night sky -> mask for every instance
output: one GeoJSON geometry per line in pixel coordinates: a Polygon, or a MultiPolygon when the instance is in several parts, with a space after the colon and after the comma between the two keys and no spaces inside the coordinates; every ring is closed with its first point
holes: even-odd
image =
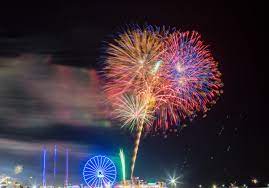
{"type": "MultiPolygon", "coordinates": [[[[121,3],[112,1],[105,2],[101,0],[96,2],[88,1],[72,3],[61,1],[52,3],[28,2],[1,4],[0,10],[0,174],[13,174],[14,165],[24,165],[24,171],[14,176],[24,179],[31,175],[40,182],[41,174],[41,154],[43,146],[49,149],[51,157],[54,144],[59,145],[59,175],[57,181],[62,184],[64,175],[64,148],[70,148],[70,182],[77,184],[82,182],[81,176],[82,166],[89,156],[100,154],[108,155],[117,162],[119,148],[123,148],[130,161],[134,136],[126,130],[120,129],[119,123],[110,121],[105,115],[108,107],[103,105],[102,81],[98,74],[102,66],[105,44],[116,34],[130,24],[137,24],[141,26],[148,24],[177,28],[181,30],[195,30],[201,33],[204,41],[209,45],[214,57],[220,62],[220,70],[223,74],[224,92],[220,99],[205,118],[198,117],[178,134],[170,132],[145,136],[141,143],[137,160],[135,174],[146,179],[164,179],[175,171],[177,175],[181,175],[184,187],[194,187],[199,184],[226,183],[236,182],[247,183],[254,177],[265,184],[269,183],[269,168],[267,108],[265,89],[266,83],[265,76],[267,60],[265,49],[266,44],[265,25],[265,5],[256,3],[201,2],[187,1],[139,2],[133,1],[121,3]]],[[[52,175],[52,161],[50,161],[48,175],[52,175]]]]}

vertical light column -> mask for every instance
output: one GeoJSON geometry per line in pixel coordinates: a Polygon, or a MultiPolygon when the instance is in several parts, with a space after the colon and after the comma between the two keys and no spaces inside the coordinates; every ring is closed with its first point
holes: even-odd
{"type": "Polygon", "coordinates": [[[67,188],[68,184],[68,179],[69,173],[68,175],[69,171],[69,166],[68,162],[69,164],[68,150],[67,148],[66,150],[66,173],[65,184],[67,188]]]}
{"type": "Polygon", "coordinates": [[[46,150],[44,147],[43,152],[43,167],[42,178],[43,188],[46,188],[46,150]]]}
{"type": "Polygon", "coordinates": [[[54,186],[56,186],[56,176],[57,162],[57,145],[55,145],[54,148],[54,169],[53,173],[54,177],[54,186]]]}

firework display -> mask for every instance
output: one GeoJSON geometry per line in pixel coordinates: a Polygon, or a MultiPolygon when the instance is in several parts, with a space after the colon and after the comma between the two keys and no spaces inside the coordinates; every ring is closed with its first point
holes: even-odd
{"type": "Polygon", "coordinates": [[[156,118],[155,125],[166,129],[171,125],[179,125],[188,118],[191,119],[196,116],[199,112],[204,113],[208,111],[211,105],[215,103],[222,90],[221,74],[218,69],[218,63],[215,61],[207,47],[203,42],[199,33],[195,32],[173,32],[165,42],[165,53],[163,53],[163,60],[164,64],[161,70],[160,70],[165,86],[162,91],[163,95],[163,100],[159,101],[156,110],[156,118]]]}
{"type": "MultiPolygon", "coordinates": [[[[145,30],[135,29],[137,30],[130,30],[125,33],[121,34],[118,39],[115,39],[115,44],[111,43],[109,48],[107,52],[109,55],[107,58],[107,65],[105,69],[107,79],[106,90],[108,94],[109,98],[113,100],[118,98],[127,93],[131,94],[135,92],[136,97],[137,96],[144,92],[150,84],[153,78],[152,75],[153,67],[158,61],[161,54],[161,50],[163,50],[163,44],[161,41],[161,37],[158,33],[153,31],[149,29],[145,30]]],[[[117,104],[118,102],[113,103],[117,104]]]]}
{"type": "Polygon", "coordinates": [[[195,32],[163,31],[149,27],[144,28],[132,28],[121,34],[110,43],[107,50],[106,65],[104,69],[106,80],[105,90],[113,108],[113,116],[121,121],[123,126],[137,131],[137,137],[135,143],[134,154],[132,159],[131,176],[132,178],[141,135],[143,131],[165,130],[173,126],[180,126],[186,121],[192,119],[200,113],[206,113],[216,101],[222,92],[221,74],[218,69],[218,64],[214,59],[209,51],[208,46],[204,44],[199,33],[195,32]]]}
{"type": "Polygon", "coordinates": [[[121,162],[122,174],[122,181],[124,182],[126,180],[126,176],[125,161],[125,156],[123,150],[124,149],[120,149],[120,153],[119,154],[121,162]]]}

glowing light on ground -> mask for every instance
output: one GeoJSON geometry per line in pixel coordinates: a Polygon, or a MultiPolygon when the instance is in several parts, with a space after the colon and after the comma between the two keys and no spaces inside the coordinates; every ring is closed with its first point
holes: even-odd
{"type": "Polygon", "coordinates": [[[170,174],[168,177],[168,181],[167,179],[168,183],[168,185],[171,185],[172,187],[176,187],[178,183],[179,184],[183,184],[182,180],[182,176],[176,176],[175,172],[172,177],[170,174]]]}
{"type": "Polygon", "coordinates": [[[23,169],[23,165],[17,165],[16,167],[15,165],[14,172],[15,174],[19,174],[22,173],[23,169]]]}

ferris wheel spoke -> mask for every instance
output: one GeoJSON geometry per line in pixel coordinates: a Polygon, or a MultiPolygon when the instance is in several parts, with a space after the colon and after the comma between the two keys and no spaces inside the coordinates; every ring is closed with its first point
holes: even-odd
{"type": "Polygon", "coordinates": [[[109,185],[107,184],[111,185],[112,183],[112,181],[107,178],[105,178],[103,179],[104,185],[109,185]]]}
{"type": "Polygon", "coordinates": [[[93,178],[87,182],[87,185],[91,187],[92,187],[94,181],[96,177],[93,178]]]}
{"type": "Polygon", "coordinates": [[[113,165],[112,165],[109,166],[105,168],[106,171],[110,171],[115,168],[114,167],[113,165]]]}
{"type": "Polygon", "coordinates": [[[112,169],[105,169],[104,172],[107,173],[113,173],[114,172],[115,174],[116,170],[115,168],[110,168],[112,169]]]}
{"type": "Polygon", "coordinates": [[[101,186],[101,178],[98,178],[97,187],[100,188],[101,186]]]}
{"type": "Polygon", "coordinates": [[[100,168],[102,168],[103,169],[104,157],[102,156],[100,160],[100,168]]]}
{"type": "Polygon", "coordinates": [[[94,159],[92,159],[94,158],[90,159],[91,164],[88,165],[90,166],[95,169],[94,170],[98,169],[97,168],[96,164],[94,163],[94,159]]]}
{"type": "Polygon", "coordinates": [[[105,168],[102,166],[104,166],[105,158],[103,155],[101,158],[101,165],[100,163],[101,168],[105,168]]]}
{"type": "Polygon", "coordinates": [[[96,182],[99,180],[97,179],[99,178],[95,177],[91,185],[95,185],[93,187],[95,188],[96,186],[96,182]]]}
{"type": "Polygon", "coordinates": [[[99,157],[97,159],[96,157],[98,168],[100,168],[100,164],[101,160],[99,157]]]}
{"type": "Polygon", "coordinates": [[[101,164],[101,157],[99,158],[97,158],[98,168],[100,168],[101,164]]]}
{"type": "Polygon", "coordinates": [[[95,170],[97,167],[95,163],[94,158],[91,159],[91,164],[90,164],[95,170]]]}
{"type": "Polygon", "coordinates": [[[89,165],[85,166],[85,168],[90,168],[94,169],[94,168],[93,164],[87,164],[89,165]]]}
{"type": "Polygon", "coordinates": [[[94,173],[87,173],[89,174],[84,174],[84,177],[95,176],[97,175],[94,173]]]}
{"type": "Polygon", "coordinates": [[[105,168],[106,170],[109,169],[114,168],[113,164],[108,164],[105,168]]]}
{"type": "Polygon", "coordinates": [[[99,184],[100,182],[100,178],[98,178],[96,185],[97,185],[96,188],[100,188],[99,184]]]}
{"type": "Polygon", "coordinates": [[[84,179],[88,179],[88,178],[96,175],[93,174],[85,174],[83,175],[84,179]]]}
{"type": "Polygon", "coordinates": [[[96,156],[93,160],[97,170],[99,166],[97,160],[96,162],[97,158],[96,160],[97,157],[96,156]]]}
{"type": "Polygon", "coordinates": [[[97,187],[102,187],[102,179],[104,178],[99,178],[99,186],[97,187]]]}
{"type": "Polygon", "coordinates": [[[110,175],[114,175],[113,176],[115,175],[115,171],[110,171],[112,172],[107,172],[104,174],[108,175],[106,174],[110,175]]]}
{"type": "Polygon", "coordinates": [[[84,180],[87,182],[91,182],[93,178],[94,179],[96,177],[92,176],[90,177],[84,177],[84,180]]]}
{"type": "Polygon", "coordinates": [[[84,174],[88,174],[93,173],[93,170],[84,170],[84,174]]]}
{"type": "Polygon", "coordinates": [[[86,172],[82,173],[86,176],[91,175],[97,175],[92,171],[90,172],[86,172]]]}
{"type": "Polygon", "coordinates": [[[108,158],[105,157],[106,161],[107,160],[105,164],[104,165],[104,170],[109,162],[110,162],[108,158]]]}
{"type": "Polygon", "coordinates": [[[87,169],[91,171],[92,171],[96,170],[92,167],[90,165],[89,167],[85,167],[85,169],[87,169]]]}
{"type": "Polygon", "coordinates": [[[95,188],[96,188],[100,187],[98,186],[99,182],[99,178],[97,178],[95,184],[95,188]]]}
{"type": "Polygon", "coordinates": [[[104,169],[105,172],[109,171],[108,172],[112,170],[114,168],[112,164],[112,167],[109,163],[109,165],[107,165],[104,169]]]}
{"type": "Polygon", "coordinates": [[[89,173],[85,173],[84,176],[87,177],[85,176],[89,177],[87,176],[93,176],[91,175],[96,176],[96,173],[90,172],[89,173]]]}
{"type": "MultiPolygon", "coordinates": [[[[103,178],[107,181],[106,182],[112,183],[111,182],[111,180],[106,177],[103,178]]],[[[105,181],[104,180],[104,182],[105,182],[105,181]]]]}
{"type": "Polygon", "coordinates": [[[95,156],[94,161],[96,168],[97,170],[99,168],[98,159],[98,157],[96,157],[95,156]]]}
{"type": "Polygon", "coordinates": [[[106,183],[104,179],[106,178],[102,178],[101,180],[101,184],[102,186],[107,184],[106,183]]]}
{"type": "Polygon", "coordinates": [[[107,163],[109,163],[109,160],[105,157],[104,161],[102,166],[105,171],[106,167],[107,163]]]}
{"type": "Polygon", "coordinates": [[[113,177],[114,179],[115,175],[113,174],[106,174],[106,177],[113,177]]]}
{"type": "Polygon", "coordinates": [[[96,177],[96,174],[92,173],[88,173],[90,174],[84,174],[85,179],[86,178],[91,177],[96,177]]]}
{"type": "Polygon", "coordinates": [[[108,178],[114,179],[115,177],[110,175],[106,175],[107,179],[108,178]]]}

